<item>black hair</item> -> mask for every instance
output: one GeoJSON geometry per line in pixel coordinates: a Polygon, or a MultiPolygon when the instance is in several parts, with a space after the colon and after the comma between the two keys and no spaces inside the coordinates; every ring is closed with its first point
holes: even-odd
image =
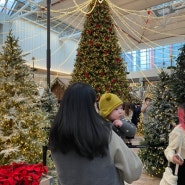
{"type": "Polygon", "coordinates": [[[126,115],[128,116],[130,112],[131,107],[130,104],[131,103],[125,103],[124,106],[124,110],[126,115]]]}
{"type": "Polygon", "coordinates": [[[145,101],[150,100],[152,99],[148,97],[147,98],[146,96],[145,101]]]}
{"type": "Polygon", "coordinates": [[[137,103],[130,103],[130,108],[133,112],[134,111],[136,104],[137,103]]]}
{"type": "Polygon", "coordinates": [[[59,150],[64,153],[67,153],[72,150],[77,152],[80,155],[91,159],[97,156],[103,156],[107,154],[109,141],[111,132],[111,127],[106,120],[99,115],[96,110],[94,105],[96,101],[96,94],[92,87],[85,83],[79,82],[73,84],[69,86],[65,92],[63,97],[57,114],[55,118],[50,131],[49,142],[49,146],[51,150],[59,150]]]}

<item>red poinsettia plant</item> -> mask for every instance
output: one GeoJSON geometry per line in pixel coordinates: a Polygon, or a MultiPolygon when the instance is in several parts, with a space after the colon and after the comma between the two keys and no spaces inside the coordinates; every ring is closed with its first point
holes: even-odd
{"type": "Polygon", "coordinates": [[[0,166],[0,185],[39,185],[41,179],[43,174],[47,174],[48,170],[48,168],[42,164],[35,164],[17,163],[11,163],[13,164],[9,165],[0,166]]]}

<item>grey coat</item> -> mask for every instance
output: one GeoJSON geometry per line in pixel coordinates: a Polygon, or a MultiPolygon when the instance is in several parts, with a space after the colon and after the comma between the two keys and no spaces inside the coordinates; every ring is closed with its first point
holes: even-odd
{"type": "Polygon", "coordinates": [[[105,157],[98,157],[91,160],[80,156],[74,152],[71,152],[66,155],[58,151],[52,152],[52,157],[57,171],[58,179],[60,185],[124,185],[124,181],[130,183],[140,178],[142,171],[142,165],[141,161],[136,154],[131,151],[125,144],[122,140],[116,133],[112,132],[112,136],[109,147],[110,153],[105,157]]]}

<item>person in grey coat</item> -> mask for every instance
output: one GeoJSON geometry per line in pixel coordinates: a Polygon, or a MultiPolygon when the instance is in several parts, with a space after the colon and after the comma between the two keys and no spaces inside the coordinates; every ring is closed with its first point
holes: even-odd
{"type": "Polygon", "coordinates": [[[49,142],[49,146],[54,164],[56,168],[59,185],[124,185],[124,182],[131,183],[139,179],[141,175],[143,166],[141,161],[135,153],[127,147],[120,137],[113,131],[111,125],[104,118],[100,116],[96,109],[96,94],[92,87],[86,83],[78,82],[69,86],[65,92],[63,97],[57,114],[50,130],[49,142]]]}

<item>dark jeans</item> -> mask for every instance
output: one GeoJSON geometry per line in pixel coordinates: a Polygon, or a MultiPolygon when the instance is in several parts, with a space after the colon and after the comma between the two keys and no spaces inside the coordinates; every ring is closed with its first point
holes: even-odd
{"type": "MultiPolygon", "coordinates": [[[[177,185],[185,185],[185,161],[184,164],[181,166],[179,166],[178,175],[178,180],[177,185]]],[[[170,166],[173,171],[173,175],[175,171],[175,164],[171,163],[170,162],[170,166]]]]}

